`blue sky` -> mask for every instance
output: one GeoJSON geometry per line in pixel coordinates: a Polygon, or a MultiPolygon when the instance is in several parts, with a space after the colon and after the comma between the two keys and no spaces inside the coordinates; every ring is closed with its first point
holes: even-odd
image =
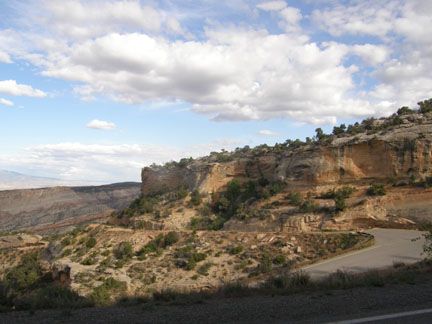
{"type": "Polygon", "coordinates": [[[72,181],[139,181],[140,168],[153,162],[160,163],[186,156],[201,156],[211,151],[265,143],[271,144],[313,135],[316,126],[330,131],[334,124],[347,123],[367,117],[388,115],[402,105],[414,105],[417,101],[432,97],[432,80],[430,75],[432,42],[427,31],[431,23],[432,5],[422,1],[244,1],[160,1],[42,0],[38,1],[0,1],[0,168],[72,181]]]}

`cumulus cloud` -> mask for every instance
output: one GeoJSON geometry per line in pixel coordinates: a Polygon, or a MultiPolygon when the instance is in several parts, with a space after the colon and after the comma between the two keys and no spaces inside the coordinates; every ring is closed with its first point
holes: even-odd
{"type": "Polygon", "coordinates": [[[192,103],[193,111],[205,114],[216,120],[249,120],[282,117],[295,118],[300,111],[303,119],[309,116],[344,116],[361,115],[372,111],[361,102],[348,97],[348,92],[354,88],[351,68],[343,66],[343,59],[348,53],[346,46],[331,44],[321,47],[302,36],[294,37],[286,34],[272,35],[262,30],[246,30],[234,28],[227,30],[206,30],[207,41],[170,41],[138,33],[128,34],[111,34],[83,43],[76,44],[65,59],[52,62],[42,74],[48,76],[77,81],[85,82],[85,93],[109,95],[120,101],[131,103],[141,103],[151,100],[180,100],[192,103]],[[348,99],[357,109],[347,108],[348,99]]]}
{"type": "Polygon", "coordinates": [[[399,1],[381,1],[367,0],[365,1],[349,1],[343,4],[336,1],[334,6],[329,7],[323,10],[315,10],[312,14],[312,20],[319,26],[335,36],[339,36],[346,34],[358,35],[359,34],[377,36],[384,36],[392,30],[393,26],[393,21],[395,20],[400,3],[399,1]]]}
{"type": "Polygon", "coordinates": [[[278,134],[279,133],[269,130],[260,130],[258,133],[258,135],[265,136],[277,136],[278,134]]]}
{"type": "Polygon", "coordinates": [[[138,0],[111,0],[107,1],[97,0],[62,0],[61,2],[54,0],[43,0],[42,5],[39,1],[36,5],[31,6],[26,10],[31,18],[33,16],[29,11],[33,11],[37,18],[33,18],[33,23],[45,26],[55,26],[52,32],[57,35],[72,40],[84,40],[104,35],[111,32],[125,33],[135,31],[156,34],[163,32],[176,35],[190,36],[179,20],[173,13],[161,10],[157,8],[155,3],[151,4],[146,4],[142,3],[138,0]]]}
{"type": "Polygon", "coordinates": [[[432,79],[430,72],[432,65],[432,39],[429,34],[429,27],[432,23],[432,2],[418,0],[402,1],[397,0],[384,2],[374,1],[353,1],[331,6],[325,10],[313,12],[313,20],[333,36],[354,35],[366,35],[376,37],[381,44],[368,44],[351,46],[351,52],[359,56],[369,65],[381,64],[370,74],[375,79],[376,85],[369,94],[368,101],[379,100],[377,107],[409,105],[415,105],[417,101],[428,98],[432,96],[432,79]]]}
{"type": "Polygon", "coordinates": [[[91,121],[85,126],[88,128],[102,130],[112,130],[116,128],[116,125],[112,122],[95,119],[91,121]]]}
{"type": "Polygon", "coordinates": [[[0,93],[2,93],[15,96],[25,96],[43,98],[41,97],[46,97],[46,93],[38,89],[34,89],[32,86],[23,84],[19,84],[14,80],[3,80],[5,81],[0,81],[0,93]]]}
{"type": "Polygon", "coordinates": [[[287,5],[285,1],[281,1],[278,0],[274,1],[263,2],[257,5],[257,9],[258,8],[265,11],[279,11],[287,7],[287,5]]]}
{"type": "Polygon", "coordinates": [[[3,105],[10,107],[14,106],[14,103],[12,101],[2,98],[0,98],[0,104],[3,105]]]}
{"type": "Polygon", "coordinates": [[[386,47],[382,45],[363,44],[361,45],[356,45],[352,46],[352,52],[360,57],[369,65],[376,65],[385,62],[389,56],[389,51],[386,47]]]}
{"type": "MultiPolygon", "coordinates": [[[[429,75],[432,55],[431,39],[427,32],[430,22],[431,5],[419,0],[365,1],[322,1],[319,10],[304,14],[297,8],[289,6],[285,1],[270,1],[258,3],[256,13],[268,11],[283,32],[273,34],[260,25],[224,24],[213,21],[218,18],[207,19],[200,30],[191,35],[182,24],[187,14],[173,14],[156,7],[146,6],[138,1],[90,1],[66,0],[60,4],[56,1],[46,1],[33,16],[29,13],[31,29],[21,32],[8,30],[0,32],[0,50],[13,49],[10,55],[32,63],[40,68],[42,75],[72,81],[75,92],[87,100],[102,95],[124,103],[139,104],[157,102],[189,102],[192,111],[203,114],[216,121],[262,120],[274,118],[287,118],[315,124],[335,122],[339,118],[381,115],[389,112],[388,103],[405,105],[408,97],[415,101],[428,96],[432,87],[429,75]],[[312,24],[328,32],[329,41],[323,42],[315,41],[313,32],[301,29],[304,19],[312,24]],[[356,44],[357,35],[373,37],[374,42],[366,43],[364,37],[356,44]],[[350,64],[353,55],[361,58],[357,66],[350,64]],[[342,36],[347,36],[351,37],[349,44],[344,44],[342,36]]],[[[248,7],[247,3],[240,1],[242,5],[248,7]]]]}

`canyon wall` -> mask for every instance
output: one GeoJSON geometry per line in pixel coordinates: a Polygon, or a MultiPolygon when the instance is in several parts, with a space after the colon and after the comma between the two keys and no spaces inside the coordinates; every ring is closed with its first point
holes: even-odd
{"type": "Polygon", "coordinates": [[[93,222],[101,222],[105,221],[113,211],[121,210],[129,205],[140,193],[140,183],[123,183],[103,186],[79,187],[58,187],[38,189],[29,189],[0,191],[0,231],[27,230],[35,232],[46,232],[62,230],[78,225],[93,222]]]}

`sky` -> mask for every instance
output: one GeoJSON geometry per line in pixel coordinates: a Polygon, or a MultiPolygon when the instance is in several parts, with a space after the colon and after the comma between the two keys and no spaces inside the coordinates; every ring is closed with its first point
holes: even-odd
{"type": "Polygon", "coordinates": [[[223,149],[274,143],[313,135],[315,128],[320,127],[329,132],[335,124],[356,122],[366,117],[389,115],[402,106],[415,107],[417,102],[432,97],[432,38],[429,31],[432,24],[432,1],[422,0],[357,1],[341,0],[252,1],[174,0],[153,1],[123,0],[61,0],[0,0],[0,168],[38,176],[54,177],[68,181],[93,181],[103,183],[140,180],[140,169],[147,165],[203,155],[223,149]]]}

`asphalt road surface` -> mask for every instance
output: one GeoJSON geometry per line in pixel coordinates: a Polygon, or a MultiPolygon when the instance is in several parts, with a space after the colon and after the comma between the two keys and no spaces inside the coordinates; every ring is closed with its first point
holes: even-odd
{"type": "Polygon", "coordinates": [[[361,272],[376,268],[391,266],[396,262],[402,262],[406,264],[413,263],[421,260],[425,257],[422,255],[423,249],[424,239],[421,232],[413,230],[385,229],[374,229],[367,232],[375,236],[375,245],[368,248],[350,253],[314,264],[302,269],[314,278],[319,278],[329,274],[338,270],[343,270],[353,272],[361,272]]]}

